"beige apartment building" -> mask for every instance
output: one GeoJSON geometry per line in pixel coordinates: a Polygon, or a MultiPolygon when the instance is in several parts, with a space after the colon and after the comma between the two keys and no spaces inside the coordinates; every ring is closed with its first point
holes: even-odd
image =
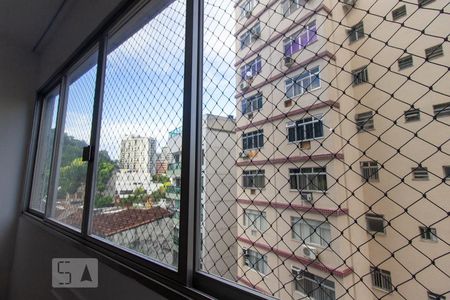
{"type": "Polygon", "coordinates": [[[450,117],[450,79],[448,68],[450,61],[448,0],[414,1],[260,0],[240,0],[235,5],[236,28],[237,112],[236,124],[237,156],[238,276],[240,283],[281,299],[304,299],[305,295],[315,300],[344,299],[440,299],[450,298],[450,261],[448,241],[450,237],[449,203],[450,153],[449,133],[450,117]]]}

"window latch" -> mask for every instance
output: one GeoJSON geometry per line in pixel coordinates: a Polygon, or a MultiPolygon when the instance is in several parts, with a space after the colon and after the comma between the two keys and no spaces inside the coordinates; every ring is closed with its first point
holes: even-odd
{"type": "Polygon", "coordinates": [[[83,161],[88,161],[88,162],[92,160],[93,156],[92,154],[92,150],[93,148],[89,145],[85,147],[83,147],[82,160],[83,161]]]}

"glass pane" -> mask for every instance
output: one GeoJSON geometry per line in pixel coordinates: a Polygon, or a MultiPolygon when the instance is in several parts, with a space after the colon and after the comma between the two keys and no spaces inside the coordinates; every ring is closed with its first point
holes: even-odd
{"type": "Polygon", "coordinates": [[[87,171],[87,162],[83,160],[83,148],[90,144],[91,130],[96,77],[97,67],[97,52],[86,59],[81,66],[69,74],[68,81],[67,103],[65,117],[63,127],[64,129],[61,141],[60,155],[58,169],[58,173],[56,179],[56,201],[53,205],[50,214],[51,217],[64,224],[80,230],[81,226],[87,171]]]}
{"type": "Polygon", "coordinates": [[[41,117],[41,121],[35,165],[34,178],[32,190],[31,200],[29,205],[31,209],[36,210],[43,213],[45,210],[48,197],[49,187],[49,183],[53,153],[57,116],[59,104],[59,87],[53,91],[44,99],[41,117]]]}
{"type": "MultiPolygon", "coordinates": [[[[127,249],[169,265],[177,267],[178,251],[178,235],[180,200],[181,168],[181,131],[182,127],[185,17],[186,3],[182,0],[172,3],[150,21],[136,17],[112,36],[107,57],[103,110],[99,150],[99,160],[92,223],[92,234],[127,249]]],[[[140,14],[148,16],[151,12],[151,6],[142,10],[140,14]]]]}

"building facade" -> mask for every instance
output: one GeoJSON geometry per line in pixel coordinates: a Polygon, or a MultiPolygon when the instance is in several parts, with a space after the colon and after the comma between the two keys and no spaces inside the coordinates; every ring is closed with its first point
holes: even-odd
{"type": "Polygon", "coordinates": [[[437,258],[449,271],[450,263],[446,241],[450,236],[450,225],[446,215],[450,208],[448,200],[449,184],[441,184],[448,176],[450,163],[449,144],[445,142],[449,124],[450,89],[442,77],[449,62],[449,50],[442,43],[448,33],[449,17],[426,8],[443,9],[447,1],[424,1],[420,4],[391,1],[242,0],[236,2],[236,104],[238,108],[236,127],[238,151],[236,158],[238,235],[238,282],[280,299],[300,299],[306,296],[316,299],[444,299],[431,297],[445,294],[450,284],[448,274],[430,263],[437,258]],[[424,29],[432,31],[430,35],[419,35],[424,29]],[[429,85],[434,85],[438,90],[430,94],[429,85]],[[401,24],[414,13],[406,26],[401,24]]]}
{"type": "Polygon", "coordinates": [[[156,174],[156,162],[157,158],[156,147],[156,139],[152,138],[137,136],[132,135],[125,138],[121,141],[120,156],[120,168],[143,173],[149,173],[153,175],[156,174]]]}

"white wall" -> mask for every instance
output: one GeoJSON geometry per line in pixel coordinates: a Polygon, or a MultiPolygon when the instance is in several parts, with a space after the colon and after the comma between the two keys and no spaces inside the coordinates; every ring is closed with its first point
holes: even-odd
{"type": "Polygon", "coordinates": [[[14,247],[16,228],[22,191],[27,148],[32,117],[35,92],[36,57],[13,43],[0,38],[0,168],[0,257],[0,299],[5,299],[14,247]]]}

